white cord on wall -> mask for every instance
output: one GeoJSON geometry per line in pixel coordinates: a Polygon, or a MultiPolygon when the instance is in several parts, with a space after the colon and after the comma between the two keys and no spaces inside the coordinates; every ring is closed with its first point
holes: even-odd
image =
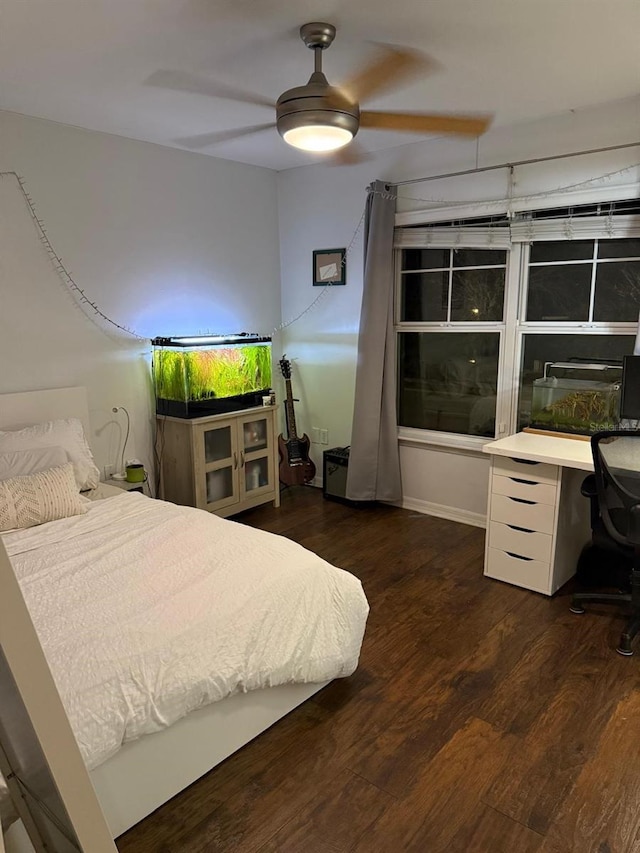
{"type": "Polygon", "coordinates": [[[124,462],[126,448],[130,432],[130,417],[127,409],[124,406],[112,407],[112,411],[115,415],[118,411],[122,411],[125,413],[127,422],[125,438],[122,445],[120,465],[120,471],[112,475],[113,479],[120,480],[126,480],[126,472],[124,462]]]}

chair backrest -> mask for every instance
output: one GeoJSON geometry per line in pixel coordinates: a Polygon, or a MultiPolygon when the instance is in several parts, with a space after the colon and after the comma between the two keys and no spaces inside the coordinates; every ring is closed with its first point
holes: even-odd
{"type": "Polygon", "coordinates": [[[615,541],[628,546],[636,546],[640,544],[640,430],[600,431],[591,437],[591,444],[594,466],[598,503],[603,523],[608,533],[615,541]]]}

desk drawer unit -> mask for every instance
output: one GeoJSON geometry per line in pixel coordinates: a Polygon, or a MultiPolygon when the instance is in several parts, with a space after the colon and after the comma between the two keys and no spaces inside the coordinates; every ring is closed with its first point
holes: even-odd
{"type": "Polygon", "coordinates": [[[560,469],[556,466],[544,463],[530,463],[523,460],[504,457],[493,457],[490,478],[489,511],[484,575],[546,594],[551,594],[551,574],[559,489],[560,469]]]}
{"type": "Polygon", "coordinates": [[[490,521],[497,521],[510,525],[538,532],[552,534],[554,527],[555,505],[532,502],[518,498],[511,497],[500,494],[491,494],[491,510],[490,521]]]}
{"type": "Polygon", "coordinates": [[[556,499],[556,484],[546,483],[524,478],[509,477],[493,474],[492,493],[524,500],[534,503],[539,503],[554,506],[556,499]]]}
{"type": "Polygon", "coordinates": [[[501,551],[514,553],[525,557],[549,563],[551,558],[553,535],[511,526],[500,522],[492,521],[489,524],[489,537],[492,547],[501,551]]]}
{"type": "Polygon", "coordinates": [[[547,463],[533,462],[507,457],[494,457],[492,467],[493,474],[526,479],[541,483],[557,484],[559,476],[559,467],[547,463]]]}
{"type": "Polygon", "coordinates": [[[522,587],[543,593],[549,592],[551,566],[549,561],[544,562],[525,557],[512,553],[489,548],[488,561],[491,567],[491,577],[522,587]]]}

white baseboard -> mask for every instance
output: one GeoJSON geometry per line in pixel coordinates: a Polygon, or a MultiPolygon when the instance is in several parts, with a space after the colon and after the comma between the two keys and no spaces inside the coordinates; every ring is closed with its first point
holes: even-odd
{"type": "MultiPolygon", "coordinates": [[[[393,504],[401,508],[433,516],[482,528],[487,528],[486,514],[476,513],[470,511],[413,498],[404,497],[402,501],[393,504]]],[[[317,476],[307,485],[318,488],[322,488],[322,478],[317,476]]]]}
{"type": "Polygon", "coordinates": [[[486,528],[486,516],[487,515],[418,499],[405,497],[400,504],[402,508],[429,515],[482,528],[486,528]]]}

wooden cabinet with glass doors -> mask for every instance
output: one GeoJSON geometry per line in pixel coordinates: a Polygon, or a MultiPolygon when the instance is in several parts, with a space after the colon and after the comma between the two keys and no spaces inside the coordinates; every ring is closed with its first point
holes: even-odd
{"type": "Polygon", "coordinates": [[[279,507],[279,490],[276,433],[276,406],[249,409],[238,412],[192,419],[158,416],[156,445],[161,474],[160,496],[165,500],[210,511],[220,516],[228,516],[270,501],[279,507]]]}

